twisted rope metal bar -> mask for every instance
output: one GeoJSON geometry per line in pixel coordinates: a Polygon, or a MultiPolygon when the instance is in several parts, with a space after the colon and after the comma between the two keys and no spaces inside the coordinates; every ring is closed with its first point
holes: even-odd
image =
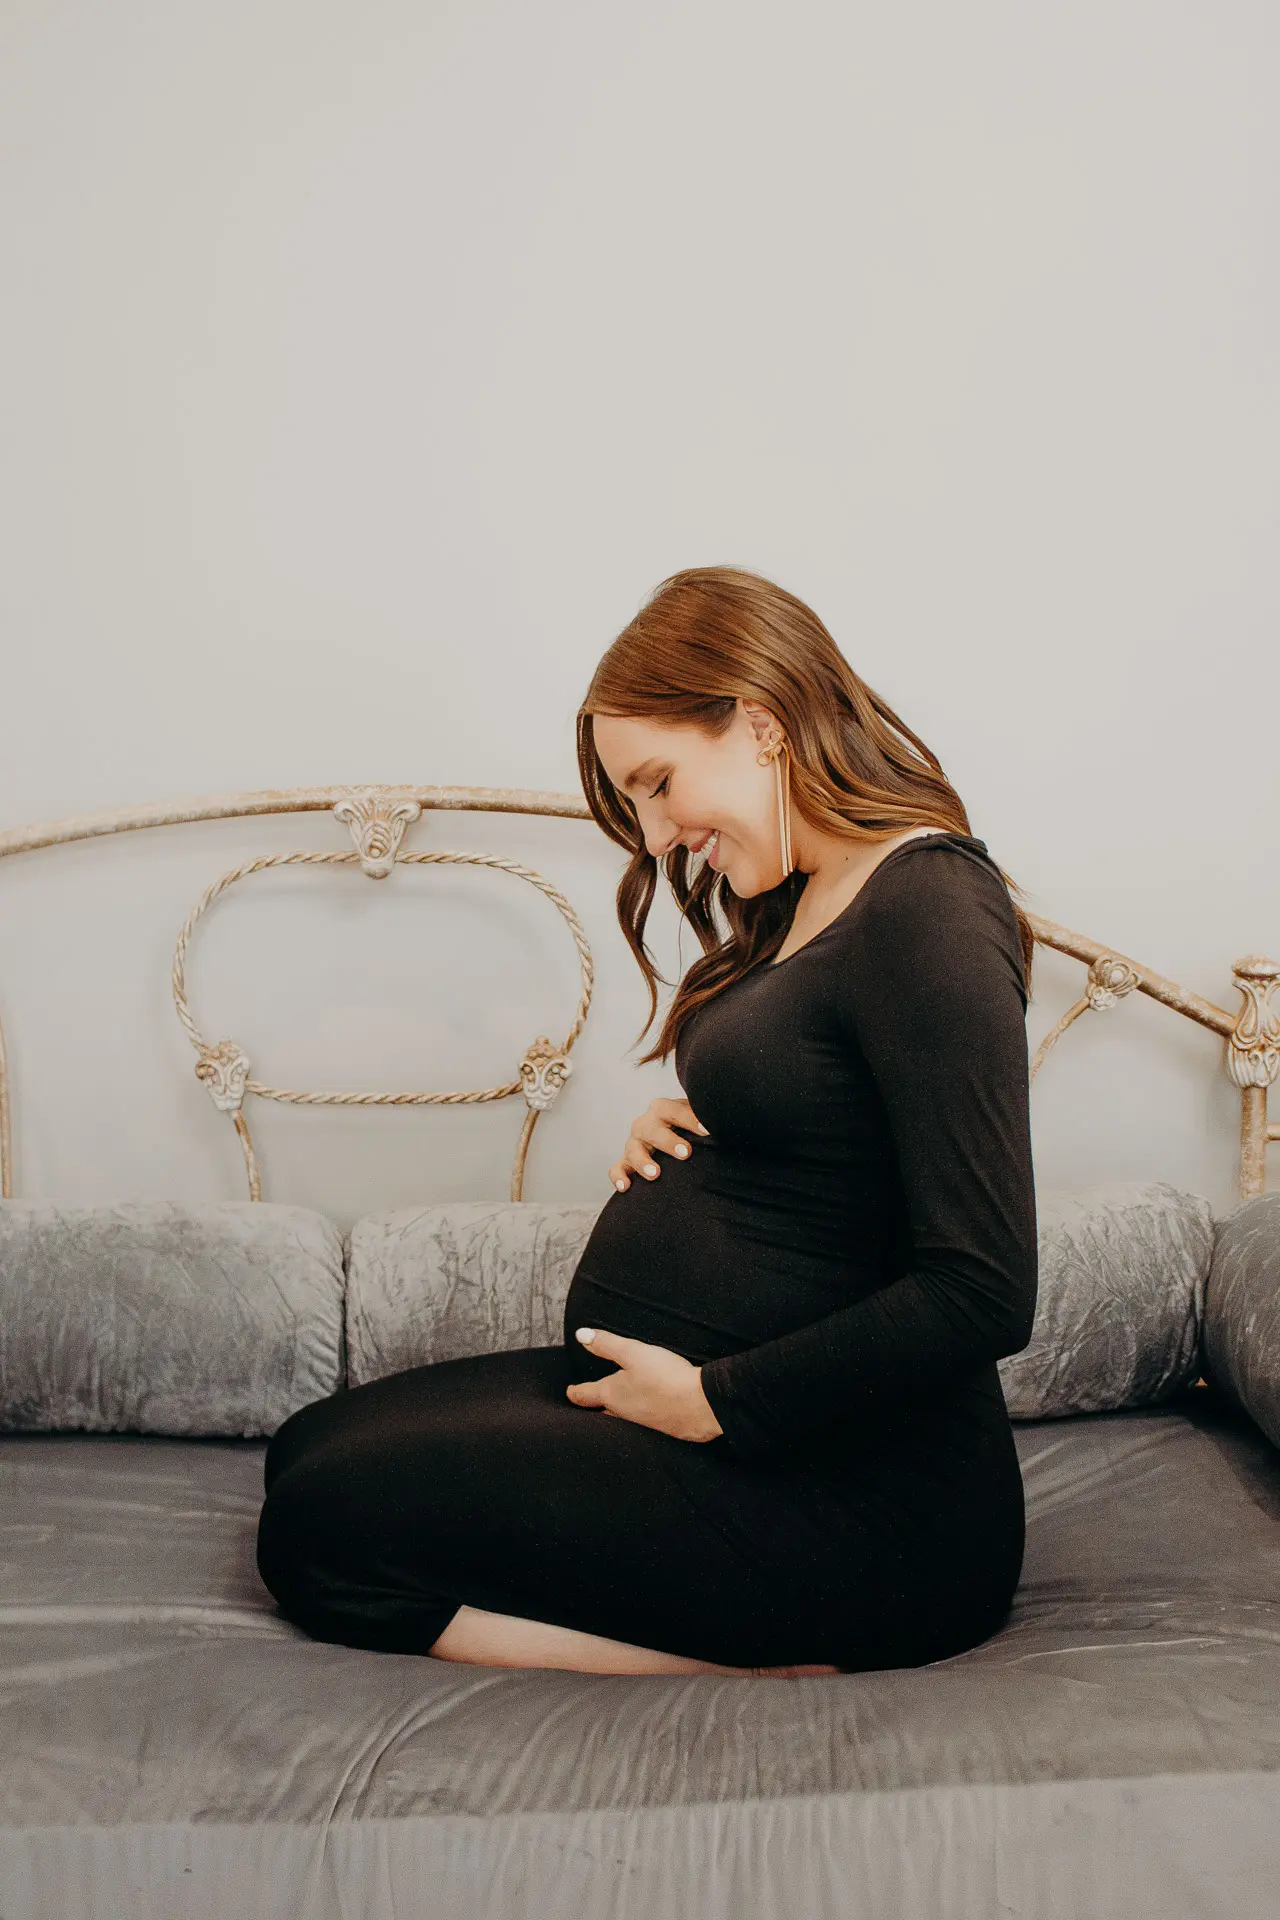
{"type": "Polygon", "coordinates": [[[1141,972],[1130,963],[1109,952],[1103,952],[1093,959],[1089,967],[1085,993],[1060,1018],[1042,1040],[1031,1063],[1029,1078],[1032,1083],[1045,1058],[1061,1036],[1080,1015],[1091,1010],[1106,1010],[1143,983],[1141,972]]]}
{"type": "MultiPolygon", "coordinates": [[[[594,974],[593,961],[584,930],[570,903],[554,885],[525,864],[494,855],[423,850],[398,852],[395,864],[468,864],[506,872],[531,884],[553,903],[567,923],[579,956],[582,987],[577,1011],[562,1049],[567,1054],[583,1029],[592,998],[594,974]]],[[[357,852],[314,851],[260,857],[222,875],[206,888],[180,929],[172,970],[173,992],[178,1015],[197,1053],[203,1056],[213,1052],[191,1017],[185,991],[184,961],[192,930],[212,902],[234,882],[255,872],[290,865],[360,864],[357,852]]],[[[521,1077],[495,1087],[471,1091],[423,1092],[357,1092],[303,1091],[275,1088],[246,1077],[243,1091],[294,1104],[368,1105],[476,1104],[506,1098],[522,1090],[521,1077]]]]}

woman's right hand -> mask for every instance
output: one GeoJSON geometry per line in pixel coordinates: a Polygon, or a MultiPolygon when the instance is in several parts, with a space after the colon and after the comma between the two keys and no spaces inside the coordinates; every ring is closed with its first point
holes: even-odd
{"type": "Polygon", "coordinates": [[[705,1136],[710,1132],[697,1118],[689,1101],[683,1098],[656,1098],[633,1124],[621,1157],[609,1168],[609,1176],[618,1191],[627,1191],[633,1170],[649,1180],[657,1178],[660,1170],[652,1155],[658,1151],[669,1152],[680,1158],[687,1158],[691,1150],[689,1142],[674,1130],[679,1126],[705,1136]]]}

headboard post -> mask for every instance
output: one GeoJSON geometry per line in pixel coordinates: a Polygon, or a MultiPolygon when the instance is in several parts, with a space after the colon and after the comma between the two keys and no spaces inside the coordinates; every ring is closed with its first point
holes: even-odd
{"type": "Polygon", "coordinates": [[[1235,982],[1245,1001],[1228,1044],[1227,1067],[1234,1084],[1241,1090],[1240,1187],[1242,1199],[1259,1195],[1265,1190],[1266,1150],[1268,1142],[1280,1139],[1280,1125],[1268,1123],[1268,1090],[1280,1073],[1280,1012],[1270,1003],[1280,972],[1280,964],[1261,954],[1251,954],[1237,961],[1232,969],[1235,982]]]}

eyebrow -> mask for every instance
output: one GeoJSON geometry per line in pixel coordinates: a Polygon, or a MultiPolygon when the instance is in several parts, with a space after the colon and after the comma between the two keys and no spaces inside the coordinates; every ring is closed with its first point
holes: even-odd
{"type": "Polygon", "coordinates": [[[662,764],[659,757],[651,757],[634,770],[628,778],[622,784],[622,792],[627,793],[645,778],[651,778],[654,772],[662,764]]]}

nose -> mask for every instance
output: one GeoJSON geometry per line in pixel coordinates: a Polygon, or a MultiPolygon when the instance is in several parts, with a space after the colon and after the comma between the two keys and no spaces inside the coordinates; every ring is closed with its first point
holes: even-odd
{"type": "Polygon", "coordinates": [[[655,806],[642,811],[640,821],[646,851],[655,859],[661,859],[678,843],[681,836],[679,828],[658,814],[655,806]]]}

